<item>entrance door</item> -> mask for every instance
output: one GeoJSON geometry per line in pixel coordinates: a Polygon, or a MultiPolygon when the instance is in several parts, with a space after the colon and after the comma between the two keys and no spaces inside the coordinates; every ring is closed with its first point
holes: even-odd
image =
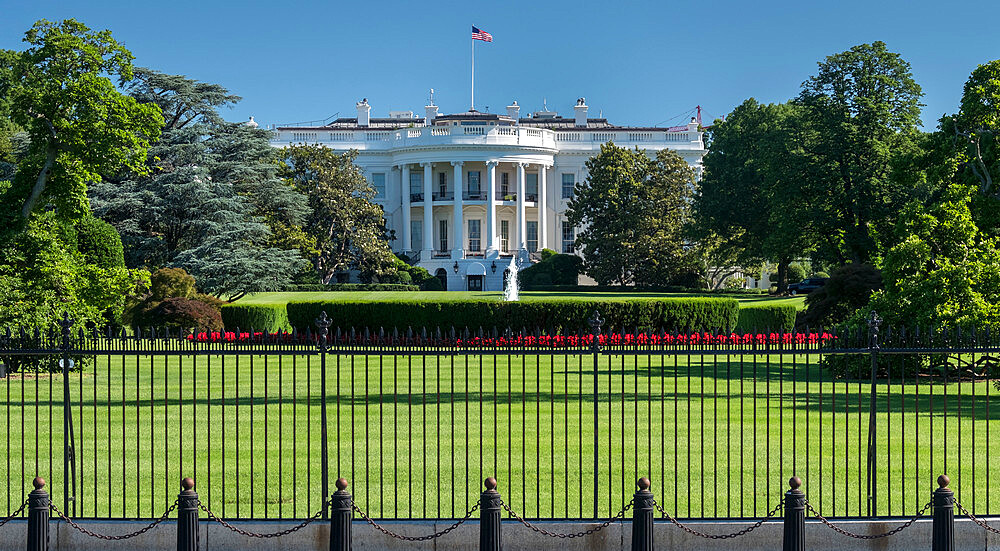
{"type": "Polygon", "coordinates": [[[435,277],[437,277],[441,283],[443,290],[447,290],[447,271],[443,268],[438,268],[435,273],[435,277]]]}
{"type": "Polygon", "coordinates": [[[480,275],[468,275],[468,291],[483,291],[483,282],[484,276],[480,275]]]}

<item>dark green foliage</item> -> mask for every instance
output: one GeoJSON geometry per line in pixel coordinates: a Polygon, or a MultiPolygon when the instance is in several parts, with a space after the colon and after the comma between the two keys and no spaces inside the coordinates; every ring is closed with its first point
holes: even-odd
{"type": "Polygon", "coordinates": [[[174,297],[163,300],[150,309],[143,311],[140,321],[141,326],[160,328],[190,329],[192,328],[216,331],[223,328],[222,318],[218,310],[198,300],[180,297],[174,297]]]}
{"type": "Polygon", "coordinates": [[[340,291],[418,291],[422,289],[415,285],[383,283],[358,284],[345,283],[341,284],[305,284],[291,285],[284,290],[287,292],[317,292],[340,291]]]}
{"type": "Polygon", "coordinates": [[[315,320],[323,310],[333,319],[334,326],[363,328],[453,327],[473,330],[499,328],[551,329],[569,331],[587,330],[587,319],[596,309],[605,320],[605,330],[663,330],[728,331],[736,325],[739,306],[735,299],[715,298],[690,298],[628,301],[568,300],[505,302],[495,300],[415,301],[364,302],[360,301],[297,301],[287,304],[289,323],[302,330],[312,327],[315,320]]]}
{"type": "Polygon", "coordinates": [[[77,249],[81,252],[88,263],[104,268],[125,268],[123,248],[121,238],[116,229],[108,223],[93,217],[87,217],[78,221],[75,225],[77,236],[77,249]]]}
{"type": "Polygon", "coordinates": [[[176,297],[187,298],[193,298],[196,292],[195,279],[182,268],[162,268],[152,273],[151,277],[149,302],[157,302],[176,297]]]}
{"type": "Polygon", "coordinates": [[[420,286],[420,290],[425,291],[443,291],[444,287],[440,280],[436,277],[432,277],[429,279],[424,281],[420,286]]]}
{"type": "Polygon", "coordinates": [[[873,292],[883,288],[881,272],[868,263],[852,263],[837,268],[824,286],[810,293],[806,298],[807,308],[801,322],[813,327],[830,326],[844,322],[859,309],[868,305],[873,292]]]}
{"type": "Polygon", "coordinates": [[[697,291],[702,291],[708,288],[707,282],[703,274],[696,270],[688,268],[681,271],[673,276],[665,283],[669,286],[680,287],[697,291]]]}
{"type": "Polygon", "coordinates": [[[806,272],[805,267],[798,263],[793,263],[788,266],[787,275],[787,279],[788,283],[797,283],[801,281],[806,278],[806,272]]]}
{"type": "MultiPolygon", "coordinates": [[[[913,377],[920,372],[926,372],[930,367],[932,363],[941,363],[942,357],[899,354],[878,356],[875,379],[884,379],[888,377],[897,381],[904,377],[913,377]]],[[[870,355],[840,354],[827,354],[821,360],[821,365],[829,371],[831,375],[838,379],[859,380],[870,380],[872,364],[870,355]]]]}
{"type": "Polygon", "coordinates": [[[227,330],[255,330],[273,332],[285,330],[290,330],[287,313],[286,305],[256,304],[226,304],[221,309],[221,314],[224,325],[227,330]]]}
{"type": "Polygon", "coordinates": [[[531,290],[536,285],[577,285],[579,273],[583,270],[583,259],[576,255],[564,254],[552,254],[546,255],[543,250],[543,259],[539,262],[533,264],[519,273],[519,280],[525,290],[531,290]]]}
{"type": "Polygon", "coordinates": [[[736,333],[749,333],[792,332],[794,329],[797,311],[796,307],[789,305],[761,305],[740,307],[736,329],[736,333]]]}

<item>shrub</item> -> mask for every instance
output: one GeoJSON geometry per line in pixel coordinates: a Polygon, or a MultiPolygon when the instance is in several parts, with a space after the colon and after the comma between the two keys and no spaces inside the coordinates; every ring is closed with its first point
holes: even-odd
{"type": "Polygon", "coordinates": [[[682,287],[688,289],[704,290],[708,288],[708,284],[707,280],[702,273],[696,270],[686,270],[675,276],[667,282],[668,286],[682,287]]]}
{"type": "Polygon", "coordinates": [[[761,305],[757,306],[740,307],[736,328],[737,332],[792,332],[794,329],[797,311],[796,306],[786,305],[761,305]]]}
{"type": "Polygon", "coordinates": [[[192,298],[196,293],[196,287],[194,277],[190,275],[182,268],[162,268],[152,273],[151,278],[150,293],[149,302],[158,302],[170,298],[192,298]]]}
{"type": "Polygon", "coordinates": [[[418,266],[410,266],[406,269],[410,276],[413,285],[423,286],[425,282],[431,279],[435,279],[433,275],[425,268],[418,266]]]}
{"type": "Polygon", "coordinates": [[[421,290],[417,285],[381,283],[355,284],[349,283],[325,284],[319,284],[299,284],[287,286],[284,290],[287,292],[316,292],[339,291],[416,291],[421,290]]]}
{"type": "Polygon", "coordinates": [[[270,304],[225,304],[221,309],[221,315],[224,326],[228,330],[234,330],[238,328],[242,330],[249,330],[249,329],[273,332],[291,329],[288,319],[286,305],[270,304]]]}
{"type": "Polygon", "coordinates": [[[444,289],[443,285],[437,277],[433,276],[429,279],[424,281],[420,286],[420,290],[427,291],[443,291],[444,289]]]}
{"type": "Polygon", "coordinates": [[[527,267],[519,273],[519,280],[524,289],[528,290],[532,289],[537,285],[577,285],[579,273],[583,270],[583,260],[579,256],[567,254],[556,254],[553,250],[552,254],[542,254],[542,260],[527,267]]]}
{"type": "MultiPolygon", "coordinates": [[[[876,369],[876,379],[883,379],[888,377],[898,381],[904,377],[913,377],[919,372],[926,371],[931,364],[934,357],[911,354],[900,354],[884,355],[878,357],[876,369]]],[[[834,378],[857,380],[871,380],[871,356],[867,354],[829,354],[822,357],[821,366],[827,369],[834,378]]]]}
{"type": "Polygon", "coordinates": [[[188,329],[192,328],[216,331],[223,329],[223,322],[219,311],[201,301],[182,297],[174,297],[165,299],[143,313],[142,318],[142,324],[147,326],[160,328],[165,327],[180,329],[188,329]]]}
{"type": "Polygon", "coordinates": [[[397,279],[399,284],[408,285],[412,284],[412,278],[410,274],[406,271],[398,271],[397,274],[397,279]]]}
{"type": "Polygon", "coordinates": [[[77,222],[75,227],[77,234],[77,248],[84,256],[87,262],[102,268],[125,268],[124,253],[121,237],[115,228],[103,220],[93,217],[87,217],[77,222]]]}
{"type": "Polygon", "coordinates": [[[827,272],[821,271],[817,271],[813,276],[813,277],[818,278],[829,278],[830,276],[827,272]]]}
{"type": "Polygon", "coordinates": [[[492,300],[462,300],[435,302],[406,300],[378,302],[350,301],[298,301],[287,304],[288,318],[292,326],[302,329],[313,327],[314,321],[323,310],[333,319],[335,326],[363,328],[451,327],[476,329],[511,328],[541,329],[570,331],[589,330],[587,320],[596,309],[605,318],[605,330],[648,330],[711,331],[732,329],[737,321],[739,307],[735,299],[717,298],[678,298],[634,301],[562,300],[507,302],[492,300]]]}
{"type": "Polygon", "coordinates": [[[798,263],[791,263],[788,267],[787,274],[788,284],[799,282],[806,278],[806,271],[805,267],[798,263]]]}
{"type": "Polygon", "coordinates": [[[868,304],[872,293],[883,288],[881,273],[870,264],[858,264],[852,263],[837,268],[824,286],[810,293],[806,298],[807,309],[801,320],[802,324],[816,327],[841,323],[848,319],[854,312],[868,304]]]}

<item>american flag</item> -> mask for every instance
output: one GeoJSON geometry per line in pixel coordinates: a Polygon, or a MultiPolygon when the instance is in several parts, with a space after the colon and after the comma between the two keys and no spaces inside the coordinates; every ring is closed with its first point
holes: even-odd
{"type": "Polygon", "coordinates": [[[488,42],[494,41],[492,35],[472,25],[472,40],[480,40],[488,42]]]}

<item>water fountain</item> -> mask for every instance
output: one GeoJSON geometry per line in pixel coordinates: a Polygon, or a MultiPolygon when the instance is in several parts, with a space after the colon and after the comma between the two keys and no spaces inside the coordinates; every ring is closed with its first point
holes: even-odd
{"type": "Polygon", "coordinates": [[[518,269],[516,255],[511,258],[511,261],[508,267],[508,274],[506,286],[503,293],[503,301],[519,301],[519,292],[518,269]]]}

